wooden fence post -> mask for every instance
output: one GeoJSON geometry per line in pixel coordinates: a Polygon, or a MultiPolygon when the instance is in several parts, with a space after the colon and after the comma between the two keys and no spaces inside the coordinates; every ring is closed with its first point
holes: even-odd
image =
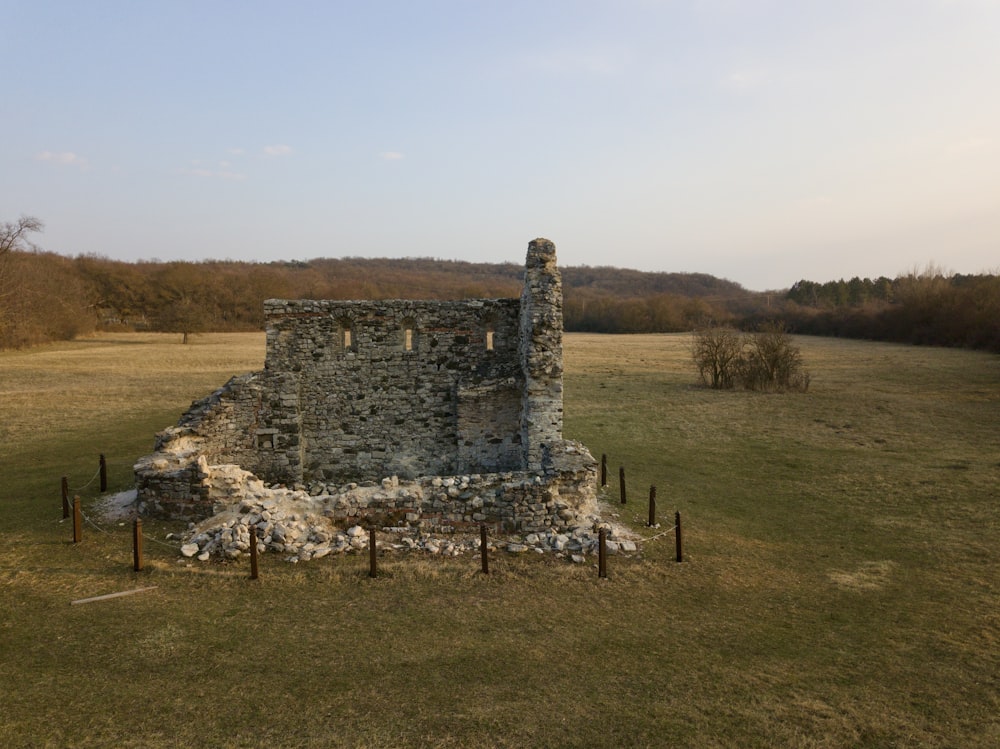
{"type": "Polygon", "coordinates": [[[619,472],[620,488],[620,500],[621,504],[626,504],[626,494],[625,471],[624,466],[620,466],[619,472]]]}
{"type": "Polygon", "coordinates": [[[80,500],[79,496],[75,496],[73,502],[73,543],[79,543],[82,539],[82,520],[81,515],[80,500]]]}
{"type": "Polygon", "coordinates": [[[61,493],[62,503],[63,519],[70,518],[70,513],[68,479],[65,475],[61,479],[61,493]]]}
{"type": "Polygon", "coordinates": [[[607,555],[606,544],[606,532],[604,528],[600,528],[599,533],[598,562],[599,562],[599,578],[607,578],[606,559],[607,555]]]}
{"type": "Polygon", "coordinates": [[[607,487],[607,455],[602,453],[601,462],[601,482],[600,487],[607,487]]]}
{"type": "Polygon", "coordinates": [[[100,456],[100,492],[107,492],[107,462],[103,452],[100,456]]]}
{"type": "Polygon", "coordinates": [[[649,495],[648,526],[653,528],[656,524],[656,488],[654,484],[653,486],[650,486],[649,495]]]}
{"type": "Polygon", "coordinates": [[[682,549],[682,541],[681,518],[679,511],[675,513],[675,532],[676,554],[676,560],[679,564],[683,560],[682,549]]]}
{"type": "Polygon", "coordinates": [[[375,529],[373,525],[369,531],[369,551],[370,565],[369,578],[377,578],[377,567],[376,538],[375,529]]]}
{"type": "Polygon", "coordinates": [[[133,569],[138,572],[143,570],[142,526],[140,518],[136,517],[133,521],[133,569]]]}
{"type": "Polygon", "coordinates": [[[258,540],[255,527],[251,525],[250,532],[250,559],[251,569],[250,580],[256,580],[259,578],[259,559],[258,540]]]}
{"type": "Polygon", "coordinates": [[[481,524],[480,529],[481,551],[482,574],[489,574],[488,553],[487,528],[485,524],[481,524]]]}

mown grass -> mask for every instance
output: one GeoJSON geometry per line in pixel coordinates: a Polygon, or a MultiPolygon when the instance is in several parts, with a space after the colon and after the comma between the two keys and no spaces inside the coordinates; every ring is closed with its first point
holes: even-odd
{"type": "MultiPolygon", "coordinates": [[[[90,528],[77,546],[59,508],[59,476],[78,488],[93,476],[99,451],[110,461],[112,491],[128,487],[133,460],[151,449],[152,435],[233,374],[261,367],[262,336],[200,336],[188,347],[170,337],[117,335],[0,356],[0,518],[4,522],[0,558],[0,744],[7,746],[621,746],[986,747],[1000,745],[1000,552],[996,544],[1000,469],[1000,359],[979,353],[820,339],[797,339],[813,377],[810,393],[779,395],[709,391],[695,386],[685,336],[566,336],[566,434],[609,456],[610,506],[643,534],[647,488],[656,484],[661,517],[668,526],[676,509],[684,516],[686,562],[674,564],[671,535],[646,543],[640,559],[611,558],[609,580],[598,580],[595,569],[545,558],[496,556],[484,577],[475,558],[383,558],[380,579],[369,580],[363,555],[292,565],[267,555],[259,581],[249,581],[243,565],[189,565],[167,546],[146,542],[147,571],[132,573],[129,527],[90,528]],[[152,585],[155,591],[72,607],[75,599],[152,585]],[[618,506],[617,466],[626,466],[630,502],[618,506]]],[[[147,534],[160,539],[174,526],[147,522],[147,534]]],[[[79,492],[88,508],[97,498],[92,484],[79,492]]]]}

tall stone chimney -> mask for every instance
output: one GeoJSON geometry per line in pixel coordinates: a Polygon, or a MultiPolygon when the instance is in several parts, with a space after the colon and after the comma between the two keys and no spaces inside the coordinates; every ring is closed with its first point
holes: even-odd
{"type": "Polygon", "coordinates": [[[562,379],[563,372],[562,341],[563,322],[561,277],[557,266],[555,244],[547,239],[539,238],[529,242],[520,311],[520,353],[525,382],[521,413],[521,436],[525,471],[543,472],[548,462],[548,451],[562,440],[563,402],[562,379]]]}

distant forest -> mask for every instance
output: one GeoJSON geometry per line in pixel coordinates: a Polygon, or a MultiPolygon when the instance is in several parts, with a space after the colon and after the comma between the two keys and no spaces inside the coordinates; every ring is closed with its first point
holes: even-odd
{"type": "MultiPolygon", "coordinates": [[[[226,261],[182,262],[124,262],[87,254],[73,258],[12,244],[4,252],[0,246],[0,348],[22,347],[107,330],[147,330],[191,334],[210,331],[249,331],[263,328],[262,301],[268,298],[385,299],[394,298],[439,299],[519,297],[523,267],[514,263],[490,264],[418,258],[392,259],[347,258],[261,263],[226,261]]],[[[729,326],[749,330],[767,321],[784,323],[790,332],[1000,350],[1000,277],[993,275],[948,275],[933,269],[897,277],[824,282],[801,280],[786,291],[752,292],[735,283],[705,274],[644,272],[610,267],[562,267],[565,330],[610,333],[680,332],[706,326],[729,326]]]]}

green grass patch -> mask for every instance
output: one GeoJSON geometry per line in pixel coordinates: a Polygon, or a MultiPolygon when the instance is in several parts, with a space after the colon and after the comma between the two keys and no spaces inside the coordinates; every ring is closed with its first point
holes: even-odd
{"type": "MultiPolygon", "coordinates": [[[[696,386],[685,336],[566,336],[566,434],[609,456],[608,506],[644,535],[648,488],[655,484],[664,530],[678,509],[684,518],[686,562],[674,563],[672,533],[644,544],[641,558],[610,557],[608,580],[598,580],[594,565],[574,565],[548,557],[495,555],[489,576],[479,575],[478,558],[383,557],[378,580],[368,580],[365,554],[292,565],[265,554],[259,581],[247,580],[247,564],[191,564],[169,547],[147,541],[145,572],[131,570],[131,529],[125,525],[85,526],[83,543],[72,545],[69,521],[61,521],[58,480],[65,474],[90,509],[96,500],[97,454],[107,455],[113,492],[130,486],[132,463],[152,448],[153,435],[232,375],[261,368],[262,335],[202,335],[186,347],[170,336],[118,335],[0,355],[1,517],[4,525],[0,550],[0,744],[7,746],[414,746],[991,747],[1000,744],[1000,550],[997,545],[1000,473],[1000,359],[980,353],[808,338],[797,339],[813,381],[806,394],[715,392],[696,386]],[[71,607],[72,600],[154,585],[155,591],[71,607]],[[618,505],[618,465],[625,465],[630,503],[618,505]]],[[[147,521],[146,534],[161,540],[175,525],[147,521]]]]}

